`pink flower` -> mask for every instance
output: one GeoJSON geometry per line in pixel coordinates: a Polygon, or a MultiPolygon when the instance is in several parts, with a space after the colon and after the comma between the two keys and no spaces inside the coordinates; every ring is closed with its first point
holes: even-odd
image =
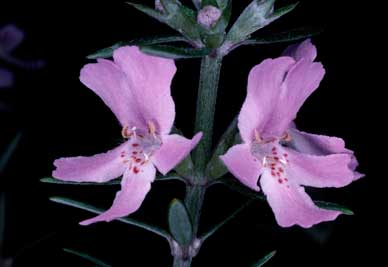
{"type": "Polygon", "coordinates": [[[247,96],[239,115],[238,127],[244,143],[232,147],[221,158],[231,173],[244,184],[254,190],[259,191],[261,187],[275,215],[278,224],[283,227],[288,227],[296,224],[306,228],[323,221],[333,220],[342,212],[326,210],[316,207],[302,186],[319,187],[342,187],[363,176],[354,170],[358,165],[352,151],[345,148],[344,141],[338,138],[300,132],[294,127],[293,122],[298,111],[307,97],[316,90],[325,73],[323,65],[314,61],[317,53],[315,47],[308,39],[299,45],[289,46],[281,57],[274,59],[268,59],[253,68],[249,74],[247,96]]]}
{"type": "Polygon", "coordinates": [[[156,173],[155,167],[163,174],[167,173],[189,154],[199,141],[202,135],[198,133],[190,140],[175,134],[169,134],[175,118],[175,107],[170,91],[171,82],[176,71],[174,61],[146,55],[140,52],[138,47],[127,47],[118,48],[113,54],[114,62],[100,58],[96,64],[88,64],[81,71],[80,79],[83,83],[97,94],[114,113],[123,127],[122,136],[128,140],[109,152],[89,157],[60,158],[53,163],[58,168],[52,173],[55,178],[67,181],[92,182],[106,182],[122,175],[121,190],[118,192],[111,208],[97,217],[81,222],[82,226],[101,221],[109,221],[125,216],[134,212],[139,208],[150,188],[156,173]]]}

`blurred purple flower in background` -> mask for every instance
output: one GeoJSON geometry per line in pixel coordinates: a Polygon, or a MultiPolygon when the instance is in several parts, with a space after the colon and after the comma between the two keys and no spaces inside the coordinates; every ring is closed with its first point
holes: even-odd
{"type": "MultiPolygon", "coordinates": [[[[17,67],[22,69],[31,70],[35,70],[40,68],[44,66],[44,61],[40,60],[35,60],[31,61],[27,60],[22,60],[15,57],[13,55],[14,50],[23,42],[24,38],[24,32],[20,29],[14,25],[10,24],[0,28],[0,90],[12,87],[14,84],[14,77],[13,72],[3,66],[6,65],[17,67]]],[[[8,110],[8,105],[0,101],[0,110],[8,110]]]]}

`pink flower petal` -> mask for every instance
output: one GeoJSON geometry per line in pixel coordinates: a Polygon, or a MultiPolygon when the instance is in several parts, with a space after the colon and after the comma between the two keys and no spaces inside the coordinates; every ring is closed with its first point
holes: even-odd
{"type": "Polygon", "coordinates": [[[350,167],[350,164],[352,159],[352,155],[343,153],[339,154],[332,154],[324,156],[318,156],[301,153],[291,149],[283,148],[288,154],[289,163],[286,168],[287,170],[287,175],[293,178],[296,183],[308,186],[317,187],[342,187],[351,183],[355,179],[355,174],[350,167]]]}
{"type": "Polygon", "coordinates": [[[294,120],[298,111],[305,101],[318,87],[324,75],[325,71],[321,63],[312,63],[306,59],[302,59],[295,64],[288,72],[281,89],[280,96],[277,103],[273,103],[274,108],[273,108],[271,116],[264,131],[270,135],[279,137],[283,135],[285,130],[289,127],[290,122],[294,120]]]}
{"type": "Polygon", "coordinates": [[[340,138],[321,135],[312,134],[300,131],[295,128],[290,128],[289,133],[292,139],[291,144],[292,148],[300,152],[309,154],[314,155],[327,155],[337,153],[351,153],[353,152],[345,148],[345,144],[344,140],[340,138]]]}
{"type": "Polygon", "coordinates": [[[295,128],[290,128],[289,132],[292,138],[291,145],[294,149],[302,153],[305,153],[313,155],[322,156],[339,153],[343,153],[347,154],[352,158],[348,166],[350,170],[354,171],[354,180],[356,180],[364,176],[364,175],[355,171],[358,165],[358,163],[353,151],[345,148],[345,142],[340,138],[321,135],[312,134],[300,131],[295,128]]]}
{"type": "Polygon", "coordinates": [[[12,86],[14,81],[12,73],[5,69],[0,68],[0,89],[3,88],[11,87],[12,86]]]}
{"type": "Polygon", "coordinates": [[[116,115],[122,126],[127,126],[131,127],[136,126],[139,128],[146,128],[147,126],[142,116],[141,115],[134,98],[126,83],[125,75],[121,69],[111,61],[102,59],[99,59],[97,63],[92,64],[88,64],[82,68],[80,76],[80,81],[97,94],[112,111],[116,115]]]}
{"type": "Polygon", "coordinates": [[[221,159],[232,174],[244,184],[250,188],[256,191],[261,191],[257,183],[260,176],[262,172],[262,166],[260,162],[251,154],[250,148],[248,144],[240,144],[232,147],[228,150],[226,154],[220,156],[221,159]]]}
{"type": "Polygon", "coordinates": [[[0,50],[4,51],[8,53],[15,49],[16,47],[20,45],[24,38],[24,33],[18,28],[14,25],[8,25],[0,29],[0,50]]]}
{"type": "Polygon", "coordinates": [[[118,218],[126,216],[138,210],[150,189],[151,188],[151,184],[155,177],[156,171],[155,167],[151,164],[146,164],[140,169],[138,173],[135,173],[128,169],[124,174],[123,179],[121,185],[121,190],[116,195],[115,199],[111,208],[103,213],[91,219],[86,220],[80,223],[82,225],[88,225],[96,222],[103,221],[108,222],[118,218]]]}
{"type": "Polygon", "coordinates": [[[89,157],[79,157],[63,158],[55,160],[54,164],[57,168],[53,171],[52,176],[55,178],[66,181],[89,182],[105,182],[117,178],[123,174],[126,166],[120,160],[120,153],[124,150],[128,143],[124,143],[116,148],[105,153],[99,154],[89,157]]]}
{"type": "Polygon", "coordinates": [[[242,139],[248,144],[252,141],[255,129],[262,133],[265,129],[270,130],[271,126],[269,123],[271,120],[271,116],[277,116],[273,114],[274,108],[278,100],[284,78],[287,72],[295,62],[294,60],[288,57],[281,57],[283,58],[272,59],[268,59],[253,68],[250,73],[248,79],[248,89],[247,96],[240,112],[238,125],[242,139]]]}
{"type": "Polygon", "coordinates": [[[279,183],[278,179],[270,175],[269,171],[265,171],[261,177],[260,182],[262,188],[267,197],[267,200],[273,211],[278,224],[283,227],[289,227],[295,225],[299,225],[305,228],[309,228],[315,224],[325,221],[330,221],[336,219],[342,212],[332,211],[321,209],[314,205],[313,201],[311,199],[305,192],[304,188],[292,182],[290,177],[289,182],[279,183]]]}
{"type": "Polygon", "coordinates": [[[290,46],[286,48],[282,55],[283,56],[288,56],[293,58],[297,61],[301,60],[303,57],[311,62],[313,62],[317,56],[317,51],[316,47],[312,44],[310,39],[307,39],[301,43],[295,44],[290,46]]]}
{"type": "Polygon", "coordinates": [[[150,56],[142,53],[138,47],[131,47],[127,46],[118,49],[113,53],[114,60],[120,67],[126,75],[126,79],[129,88],[136,99],[137,107],[143,116],[146,122],[151,121],[156,123],[157,129],[160,134],[169,134],[175,117],[175,108],[173,100],[171,96],[171,83],[176,71],[176,68],[173,60],[150,56]]]}
{"type": "Polygon", "coordinates": [[[197,133],[191,140],[176,134],[164,136],[163,139],[163,143],[159,150],[156,151],[152,158],[152,161],[160,172],[164,175],[167,173],[183,160],[199,142],[202,136],[202,133],[197,133]]]}

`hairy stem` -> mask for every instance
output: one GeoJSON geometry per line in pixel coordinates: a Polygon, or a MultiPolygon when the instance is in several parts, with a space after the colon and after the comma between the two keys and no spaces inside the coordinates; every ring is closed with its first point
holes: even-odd
{"type": "Polygon", "coordinates": [[[196,185],[188,185],[186,188],[185,205],[190,215],[193,227],[193,238],[195,238],[197,234],[199,225],[199,221],[201,213],[201,210],[203,202],[206,189],[204,186],[196,185]]]}
{"type": "Polygon", "coordinates": [[[204,182],[204,172],[207,163],[211,157],[213,128],[218,86],[222,61],[222,57],[214,56],[207,56],[202,59],[201,65],[199,87],[198,91],[196,115],[195,128],[195,132],[202,132],[203,136],[201,141],[194,152],[194,160],[196,171],[199,174],[197,178],[199,183],[204,182]]]}

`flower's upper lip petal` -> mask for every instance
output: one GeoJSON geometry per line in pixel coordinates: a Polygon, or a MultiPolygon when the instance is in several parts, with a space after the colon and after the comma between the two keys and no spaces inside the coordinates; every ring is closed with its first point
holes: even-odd
{"type": "Polygon", "coordinates": [[[256,191],[261,190],[257,184],[259,177],[262,172],[262,166],[260,161],[254,157],[251,153],[250,146],[247,144],[241,144],[231,147],[225,154],[220,157],[230,172],[245,185],[256,191]]]}
{"type": "Polygon", "coordinates": [[[311,62],[313,62],[317,56],[317,51],[316,47],[312,44],[310,39],[307,39],[301,43],[296,44],[288,46],[284,51],[281,56],[288,56],[293,58],[297,61],[301,60],[303,57],[311,62]]]}
{"type": "Polygon", "coordinates": [[[24,38],[24,33],[19,28],[14,25],[10,24],[5,26],[0,29],[0,48],[7,53],[11,52],[13,50],[18,46],[20,45],[24,38]]]}
{"type": "Polygon", "coordinates": [[[318,87],[325,73],[325,71],[321,63],[311,62],[306,59],[301,59],[290,68],[282,84],[278,99],[272,106],[272,111],[263,131],[266,134],[270,136],[281,136],[287,129],[290,124],[295,118],[298,111],[305,101],[318,87]]]}
{"type": "Polygon", "coordinates": [[[172,127],[175,116],[175,106],[171,94],[171,83],[176,71],[176,67],[173,60],[147,55],[141,52],[138,47],[131,46],[126,46],[115,50],[113,57],[115,62],[124,73],[127,86],[136,102],[136,108],[141,114],[145,123],[151,121],[156,123],[157,131],[161,134],[168,134],[172,127]]]}
{"type": "Polygon", "coordinates": [[[264,172],[260,180],[260,184],[263,191],[266,194],[267,200],[273,211],[279,225],[283,227],[289,227],[296,224],[308,229],[315,224],[325,221],[330,221],[335,219],[342,212],[334,211],[324,210],[317,207],[306,193],[304,188],[295,183],[291,182],[294,177],[289,177],[289,183],[279,183],[277,179],[271,176],[268,172],[264,172]]]}
{"type": "Polygon", "coordinates": [[[172,169],[188,155],[191,151],[198,143],[202,136],[202,132],[198,133],[190,140],[182,136],[176,134],[164,136],[162,145],[159,150],[155,151],[152,157],[152,161],[160,172],[164,175],[172,169]]]}
{"type": "Polygon", "coordinates": [[[289,164],[287,166],[287,175],[292,176],[298,184],[309,186],[322,188],[325,187],[342,187],[351,183],[355,178],[355,174],[353,170],[350,166],[351,160],[353,155],[345,153],[332,154],[324,156],[320,156],[304,154],[288,148],[284,148],[282,149],[288,153],[289,164]]]}
{"type": "Polygon", "coordinates": [[[87,182],[106,182],[122,175],[126,166],[120,162],[120,153],[124,150],[128,143],[123,143],[123,144],[112,150],[105,153],[99,154],[89,157],[82,157],[62,158],[58,159],[53,163],[56,167],[52,174],[54,178],[66,181],[87,182]]]}
{"type": "Polygon", "coordinates": [[[112,111],[116,115],[122,126],[135,126],[146,129],[146,124],[143,119],[142,114],[140,113],[134,98],[125,81],[125,75],[118,66],[111,61],[103,59],[99,59],[97,63],[88,64],[82,68],[80,75],[80,81],[97,94],[112,111]]]}
{"type": "Polygon", "coordinates": [[[0,89],[2,88],[11,87],[13,83],[13,74],[9,71],[5,69],[1,68],[0,69],[0,89]]]}
{"type": "Polygon", "coordinates": [[[278,102],[282,83],[287,72],[295,62],[291,57],[282,57],[275,59],[268,59],[253,68],[250,73],[248,79],[248,87],[247,96],[240,112],[238,120],[238,125],[242,139],[247,143],[252,141],[255,128],[260,134],[264,129],[273,115],[274,110],[273,106],[278,102]]]}
{"type": "Polygon", "coordinates": [[[132,170],[127,170],[124,174],[121,184],[121,190],[117,193],[114,201],[112,207],[103,213],[91,219],[86,220],[80,223],[82,225],[88,225],[97,222],[102,221],[106,221],[108,222],[118,218],[126,216],[138,210],[142,203],[145,197],[150,190],[151,186],[151,182],[154,180],[156,171],[155,167],[151,164],[146,164],[135,174],[132,170]]]}

